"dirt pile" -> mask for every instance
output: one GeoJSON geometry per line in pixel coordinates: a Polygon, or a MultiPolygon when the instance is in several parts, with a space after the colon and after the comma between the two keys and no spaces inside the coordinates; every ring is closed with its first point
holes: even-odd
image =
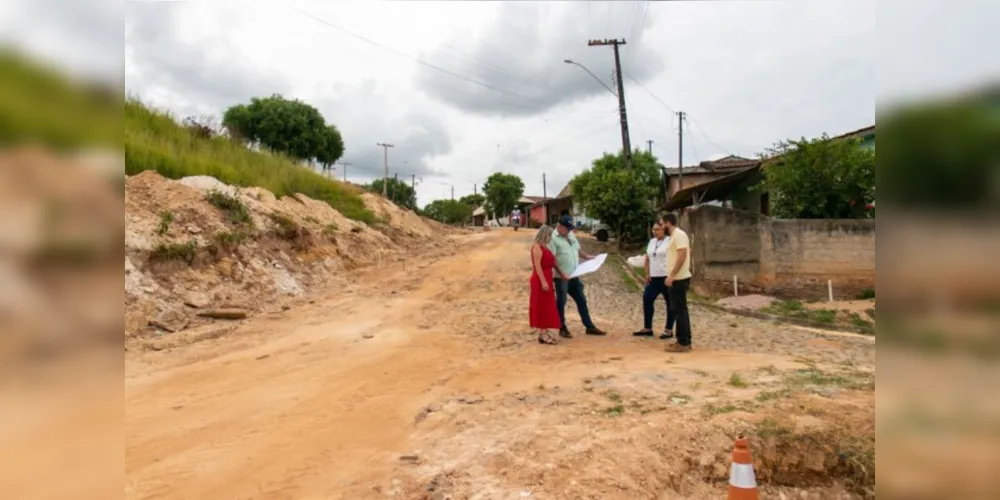
{"type": "Polygon", "coordinates": [[[172,181],[151,171],[125,178],[125,274],[126,336],[158,332],[174,332],[213,320],[223,308],[229,317],[286,308],[290,302],[313,291],[350,284],[354,270],[392,259],[401,252],[439,244],[435,234],[445,231],[383,200],[365,200],[379,210],[373,210],[384,222],[373,227],[348,219],[327,204],[301,195],[278,198],[263,188],[236,189],[206,175],[172,181]]]}

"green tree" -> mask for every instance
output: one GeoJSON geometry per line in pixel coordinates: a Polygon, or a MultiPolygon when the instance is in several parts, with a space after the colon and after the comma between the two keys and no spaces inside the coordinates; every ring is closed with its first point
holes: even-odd
{"type": "Polygon", "coordinates": [[[571,182],[574,197],[581,205],[589,216],[593,217],[614,228],[619,242],[644,239],[648,233],[648,227],[655,215],[657,198],[661,190],[661,176],[660,167],[655,157],[647,152],[636,150],[633,154],[633,168],[626,168],[622,153],[614,155],[607,153],[594,161],[591,168],[576,176],[571,182]]]}
{"type": "Polygon", "coordinates": [[[870,216],[867,205],[875,200],[875,151],[859,147],[858,140],[848,139],[832,140],[825,135],[811,140],[804,139],[778,143],[769,153],[770,160],[765,163],[763,181],[757,189],[770,192],[772,216],[782,218],[821,219],[864,218],[870,216]]]}
{"type": "Polygon", "coordinates": [[[393,178],[389,178],[387,184],[381,179],[377,179],[370,184],[364,187],[369,191],[381,195],[383,191],[383,185],[387,186],[389,198],[392,202],[400,206],[415,211],[417,202],[415,190],[407,183],[393,178]]]}
{"type": "Polygon", "coordinates": [[[315,156],[316,160],[324,166],[324,168],[328,168],[344,155],[345,148],[344,143],[341,135],[338,129],[332,125],[328,125],[324,137],[323,145],[315,156]]]}
{"type": "Polygon", "coordinates": [[[486,198],[483,194],[474,194],[472,195],[468,195],[461,197],[459,201],[474,210],[484,205],[486,198]]]}
{"type": "Polygon", "coordinates": [[[495,214],[507,214],[513,211],[517,202],[524,195],[524,183],[518,176],[510,174],[500,173],[494,173],[487,180],[483,187],[483,192],[485,196],[486,202],[491,212],[495,214]]]}
{"type": "Polygon", "coordinates": [[[333,163],[342,156],[344,148],[342,139],[336,129],[326,124],[323,117],[315,107],[298,100],[290,100],[276,94],[269,97],[252,99],[249,105],[240,104],[227,109],[223,118],[223,124],[234,139],[259,144],[297,159],[305,160],[314,158],[326,164],[333,163]]]}
{"type": "Polygon", "coordinates": [[[439,222],[447,224],[461,224],[466,222],[471,215],[472,209],[467,205],[460,201],[452,200],[435,200],[426,206],[422,211],[423,215],[439,222]]]}

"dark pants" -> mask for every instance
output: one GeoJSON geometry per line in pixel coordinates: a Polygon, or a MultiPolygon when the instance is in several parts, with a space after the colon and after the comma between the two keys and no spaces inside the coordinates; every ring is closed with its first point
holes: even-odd
{"type": "Polygon", "coordinates": [[[557,277],[554,282],[557,298],[557,306],[563,330],[566,328],[565,311],[567,300],[567,296],[572,298],[576,304],[578,312],[585,328],[590,329],[596,328],[591,319],[584,291],[584,286],[579,278],[573,278],[567,282],[557,277]]]}
{"type": "Polygon", "coordinates": [[[690,279],[674,281],[668,292],[669,298],[669,306],[676,319],[676,335],[677,343],[684,346],[690,346],[692,342],[691,335],[692,337],[690,318],[687,302],[687,295],[690,285],[690,279]]]}
{"type": "Polygon", "coordinates": [[[643,295],[644,325],[644,329],[650,330],[652,326],[656,300],[662,296],[667,307],[666,325],[665,330],[669,331],[673,330],[676,319],[676,316],[670,306],[669,299],[669,288],[665,285],[666,277],[653,277],[646,286],[643,295]]]}

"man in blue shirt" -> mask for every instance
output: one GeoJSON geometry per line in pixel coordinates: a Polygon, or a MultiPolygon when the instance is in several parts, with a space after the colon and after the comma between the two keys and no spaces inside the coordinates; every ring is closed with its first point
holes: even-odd
{"type": "MultiPolygon", "coordinates": [[[[565,308],[568,296],[572,298],[575,302],[587,335],[602,336],[607,334],[595,326],[591,319],[582,281],[578,278],[573,278],[567,281],[557,276],[554,280],[559,314],[562,325],[560,336],[564,338],[573,338],[566,325],[565,308]]],[[[556,228],[557,235],[553,237],[549,244],[549,248],[555,256],[560,270],[568,276],[575,272],[581,258],[588,261],[593,257],[583,252],[573,230],[575,229],[572,218],[568,216],[562,216],[556,228]]]]}

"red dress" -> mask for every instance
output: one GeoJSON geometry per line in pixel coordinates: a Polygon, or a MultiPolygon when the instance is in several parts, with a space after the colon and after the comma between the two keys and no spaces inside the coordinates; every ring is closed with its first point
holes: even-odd
{"type": "Polygon", "coordinates": [[[542,290],[542,283],[536,272],[532,269],[530,284],[531,290],[530,294],[529,315],[530,327],[537,329],[553,329],[558,330],[561,326],[561,321],[559,317],[553,281],[553,271],[555,264],[555,256],[548,248],[541,246],[542,253],[541,262],[541,268],[548,286],[548,291],[542,290]]]}

